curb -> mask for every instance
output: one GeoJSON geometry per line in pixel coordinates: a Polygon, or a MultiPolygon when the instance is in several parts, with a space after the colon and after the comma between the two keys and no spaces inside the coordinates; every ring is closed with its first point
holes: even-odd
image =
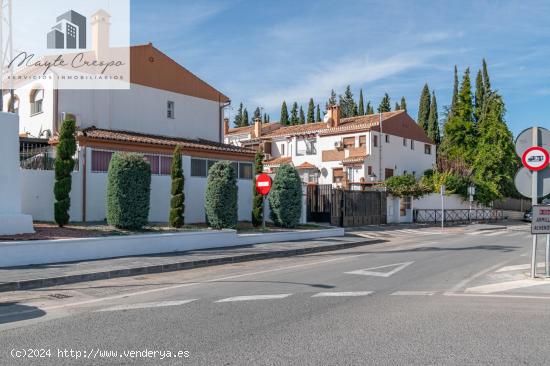
{"type": "Polygon", "coordinates": [[[146,266],[97,272],[63,276],[8,282],[0,284],[0,292],[18,291],[49,287],[68,284],[117,278],[177,271],[226,264],[293,256],[322,252],[339,250],[385,242],[379,239],[356,242],[352,242],[315,247],[294,249],[260,253],[239,255],[209,259],[190,261],[181,261],[167,264],[146,266]]]}

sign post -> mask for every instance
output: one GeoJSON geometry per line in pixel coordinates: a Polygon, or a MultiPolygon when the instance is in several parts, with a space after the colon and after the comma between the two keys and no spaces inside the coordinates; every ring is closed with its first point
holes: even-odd
{"type": "Polygon", "coordinates": [[[444,196],[446,191],[446,187],[445,185],[441,185],[440,191],[441,197],[441,227],[443,230],[444,226],[445,217],[444,204],[444,196]]]}
{"type": "Polygon", "coordinates": [[[262,227],[265,231],[266,225],[266,216],[265,212],[266,206],[266,198],[269,193],[272,186],[272,182],[271,177],[267,174],[263,173],[256,176],[256,190],[262,197],[262,227]]]}

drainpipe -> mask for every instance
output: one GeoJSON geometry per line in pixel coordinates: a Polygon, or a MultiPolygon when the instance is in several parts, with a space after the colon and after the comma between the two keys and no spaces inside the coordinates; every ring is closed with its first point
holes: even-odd
{"type": "Polygon", "coordinates": [[[231,99],[227,102],[222,104],[221,101],[221,96],[222,95],[218,94],[219,112],[219,142],[221,143],[225,142],[223,140],[223,110],[227,107],[231,105],[231,99]]]}
{"type": "Polygon", "coordinates": [[[379,146],[379,178],[381,181],[382,177],[382,114],[380,111],[379,116],[379,142],[378,140],[379,146]]]}
{"type": "Polygon", "coordinates": [[[86,208],[87,202],[86,198],[87,194],[87,147],[83,145],[83,150],[82,165],[81,170],[82,168],[82,220],[85,224],[86,222],[86,208]]]}

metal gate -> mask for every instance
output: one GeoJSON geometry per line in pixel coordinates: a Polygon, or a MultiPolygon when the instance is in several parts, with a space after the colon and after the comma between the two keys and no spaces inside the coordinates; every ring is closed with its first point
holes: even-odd
{"type": "Polygon", "coordinates": [[[307,221],[320,222],[331,222],[332,193],[333,189],[331,184],[327,184],[323,185],[307,185],[307,221]]]}

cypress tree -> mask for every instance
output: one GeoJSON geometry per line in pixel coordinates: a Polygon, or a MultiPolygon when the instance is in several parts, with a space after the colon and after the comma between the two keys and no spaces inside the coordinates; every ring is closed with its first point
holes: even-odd
{"type": "Polygon", "coordinates": [[[370,115],[374,114],[374,110],[372,105],[370,101],[367,104],[366,110],[366,114],[369,115],[370,115]]]}
{"type": "Polygon", "coordinates": [[[330,97],[328,100],[326,104],[326,109],[328,110],[330,106],[333,106],[337,104],[337,97],[335,92],[332,88],[330,97]]]}
{"type": "Polygon", "coordinates": [[[283,227],[294,227],[298,225],[301,215],[302,203],[302,183],[298,171],[291,165],[284,164],[280,166],[273,181],[272,189],[268,198],[270,206],[270,217],[276,225],[283,227]]]}
{"type": "Polygon", "coordinates": [[[314,102],[312,98],[310,98],[308,108],[307,117],[307,121],[308,123],[312,123],[315,122],[315,106],[314,102]]]}
{"type": "Polygon", "coordinates": [[[435,91],[433,91],[430,106],[429,116],[428,121],[428,136],[436,145],[440,145],[440,137],[439,122],[436,97],[435,95],[435,91]]]}
{"type": "Polygon", "coordinates": [[[258,193],[255,188],[256,184],[256,179],[257,175],[263,173],[263,164],[264,154],[261,148],[256,152],[255,159],[254,172],[255,174],[253,184],[253,201],[252,218],[252,222],[253,226],[257,227],[261,225],[263,220],[263,196],[258,193]]]}
{"type": "Polygon", "coordinates": [[[262,118],[260,107],[257,107],[254,112],[252,121],[256,121],[254,120],[259,119],[261,120],[262,118]]]}
{"type": "Polygon", "coordinates": [[[244,128],[244,126],[249,126],[249,118],[247,108],[244,108],[244,110],[242,116],[241,124],[244,128]]]}
{"type": "Polygon", "coordinates": [[[268,118],[267,113],[264,113],[262,122],[264,123],[268,123],[268,118]]]}
{"type": "Polygon", "coordinates": [[[286,101],[283,101],[281,108],[280,119],[280,124],[283,126],[287,126],[290,124],[289,120],[288,107],[287,109],[286,101]]]}
{"type": "Polygon", "coordinates": [[[386,92],[378,108],[378,112],[380,113],[389,112],[391,111],[391,101],[389,96],[386,92]]]}
{"type": "Polygon", "coordinates": [[[295,125],[299,124],[298,107],[298,106],[297,102],[294,102],[292,106],[291,112],[290,123],[291,125],[295,125]]]}
{"type": "Polygon", "coordinates": [[[209,225],[214,229],[235,228],[238,221],[238,197],[237,174],[231,162],[227,161],[218,161],[209,169],[204,201],[206,217],[209,225]]]}
{"type": "Polygon", "coordinates": [[[54,195],[55,200],[54,205],[54,220],[59,227],[65,226],[69,221],[70,217],[69,213],[70,205],[70,195],[72,183],[72,174],[75,164],[74,157],[76,150],[76,143],[75,136],[76,123],[74,115],[68,114],[65,118],[61,127],[59,137],[59,142],[56,148],[56,156],[54,166],[55,172],[54,195]]]}
{"type": "Polygon", "coordinates": [[[173,155],[171,169],[171,196],[172,196],[170,204],[169,221],[171,227],[178,228],[182,227],[184,224],[185,197],[184,192],[184,176],[182,167],[181,150],[181,146],[177,146],[174,150],[173,155]]]}
{"type": "Polygon", "coordinates": [[[428,121],[430,109],[430,92],[427,82],[423,88],[421,94],[419,102],[419,106],[417,124],[423,128],[426,133],[428,133],[428,121]]]}
{"type": "Polygon", "coordinates": [[[235,127],[242,127],[243,106],[243,103],[241,102],[238,110],[236,115],[235,116],[234,123],[235,127]]]}
{"type": "Polygon", "coordinates": [[[457,111],[456,112],[458,117],[465,121],[470,122],[474,122],[473,115],[473,106],[471,88],[470,75],[470,71],[468,67],[464,74],[461,86],[458,97],[457,111]]]}
{"type": "Polygon", "coordinates": [[[491,86],[488,72],[486,60],[484,58],[482,62],[483,78],[483,83],[485,88],[485,92],[487,93],[491,91],[491,86]]]}
{"type": "Polygon", "coordinates": [[[357,113],[354,97],[353,99],[353,93],[352,93],[350,85],[348,85],[345,91],[343,96],[340,96],[340,113],[342,118],[351,117],[358,114],[357,113]]]}
{"type": "Polygon", "coordinates": [[[400,106],[396,101],[394,109],[395,111],[399,111],[400,110],[400,106]]]}
{"type": "Polygon", "coordinates": [[[405,110],[403,111],[407,112],[407,106],[406,101],[404,95],[401,99],[400,108],[400,110],[405,110]]]}
{"type": "Polygon", "coordinates": [[[299,124],[305,124],[305,116],[302,106],[300,106],[299,111],[299,124]]]}
{"type": "Polygon", "coordinates": [[[474,112],[474,120],[476,124],[479,123],[483,109],[484,101],[485,89],[481,70],[479,70],[477,74],[476,81],[474,112]]]}
{"type": "Polygon", "coordinates": [[[360,89],[359,100],[358,111],[358,115],[362,116],[365,115],[364,100],[363,93],[362,89],[360,89]]]}
{"type": "Polygon", "coordinates": [[[457,67],[455,64],[454,71],[454,79],[453,92],[450,109],[449,110],[447,118],[448,122],[452,117],[455,112],[457,103],[458,103],[458,95],[459,83],[458,78],[457,67]]]}
{"type": "Polygon", "coordinates": [[[321,116],[320,108],[319,104],[317,104],[316,111],[316,122],[320,122],[322,121],[321,116]]]}

